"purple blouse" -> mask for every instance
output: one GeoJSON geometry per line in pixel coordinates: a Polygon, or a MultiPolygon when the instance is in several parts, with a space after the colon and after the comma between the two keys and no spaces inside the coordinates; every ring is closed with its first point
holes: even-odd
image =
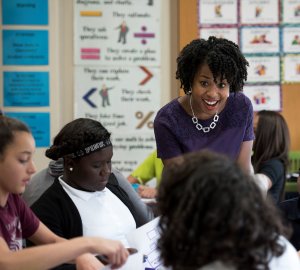
{"type": "MultiPolygon", "coordinates": [[[[197,130],[191,116],[182,108],[177,98],[173,100],[160,109],[157,114],[154,121],[154,129],[157,147],[158,157],[162,159],[167,159],[175,157],[185,153],[206,149],[216,152],[224,154],[234,159],[238,156],[241,146],[244,141],[250,141],[254,140],[253,121],[253,108],[250,100],[241,92],[235,93],[231,93],[227,100],[226,106],[219,115],[219,119],[214,129],[207,133],[197,130]]],[[[212,118],[205,120],[197,120],[204,127],[209,126],[213,120],[213,116],[212,118]]]]}

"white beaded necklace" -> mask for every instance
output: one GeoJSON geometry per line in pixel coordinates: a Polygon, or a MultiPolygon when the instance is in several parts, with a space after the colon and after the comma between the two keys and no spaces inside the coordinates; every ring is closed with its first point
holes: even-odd
{"type": "Polygon", "coordinates": [[[216,123],[217,123],[219,119],[219,116],[216,111],[216,113],[213,118],[213,122],[208,126],[207,127],[203,127],[199,122],[198,124],[198,119],[195,115],[192,106],[192,95],[190,95],[190,100],[189,98],[190,103],[190,107],[192,112],[193,118],[192,116],[192,121],[195,125],[198,130],[201,131],[201,130],[205,133],[211,132],[209,131],[213,129],[216,127],[216,123]]]}

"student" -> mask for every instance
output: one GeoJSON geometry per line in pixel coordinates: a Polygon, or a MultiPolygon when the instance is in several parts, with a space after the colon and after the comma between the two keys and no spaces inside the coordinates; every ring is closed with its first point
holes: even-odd
{"type": "MultiPolygon", "coordinates": [[[[48,167],[40,171],[34,175],[29,183],[26,187],[25,191],[22,195],[22,197],[26,203],[30,206],[52,185],[55,179],[63,174],[63,158],[56,160],[50,160],[48,167]]],[[[154,218],[154,214],[152,209],[142,201],[138,194],[128,182],[124,175],[118,170],[113,167],[111,172],[116,178],[120,186],[128,195],[135,207],[137,218],[143,223],[147,222],[154,218]]]]}
{"type": "Polygon", "coordinates": [[[254,140],[252,161],[255,174],[259,181],[264,185],[267,192],[267,196],[271,197],[277,206],[279,202],[283,200],[287,169],[289,161],[289,153],[290,141],[289,130],[286,121],[279,112],[263,110],[256,113],[254,120],[255,140],[254,140]]]}
{"type": "Polygon", "coordinates": [[[253,129],[253,110],[251,102],[242,92],[244,83],[247,78],[247,69],[248,63],[237,45],[228,40],[211,36],[207,39],[196,39],[182,49],[177,60],[177,67],[176,78],[179,79],[185,95],[175,99],[159,110],[154,121],[154,129],[156,140],[158,156],[165,165],[180,158],[181,154],[206,149],[225,154],[238,162],[246,172],[252,172],[251,157],[254,136],[253,129]]]}
{"type": "MultiPolygon", "coordinates": [[[[292,225],[293,231],[290,241],[299,252],[299,256],[300,255],[300,173],[299,175],[297,179],[297,186],[298,196],[290,199],[285,200],[281,202],[280,201],[279,207],[283,213],[284,221],[284,222],[289,223],[292,225]]],[[[300,170],[299,168],[299,174],[300,170]]]]}
{"type": "Polygon", "coordinates": [[[250,174],[246,174],[236,163],[227,157],[219,154],[207,151],[184,154],[180,164],[171,164],[165,167],[159,188],[157,200],[161,216],[159,223],[161,234],[158,245],[164,265],[174,270],[184,269],[195,270],[251,270],[255,269],[266,270],[281,270],[285,269],[294,270],[300,269],[300,261],[296,250],[285,238],[288,232],[282,224],[276,208],[272,202],[265,200],[250,174]]]}
{"type": "Polygon", "coordinates": [[[154,150],[154,151],[150,153],[144,161],[127,177],[128,181],[132,184],[138,183],[139,185],[137,189],[139,195],[143,198],[155,198],[157,193],[157,188],[159,185],[163,168],[163,164],[161,159],[157,158],[157,150],[154,150]],[[148,182],[154,179],[156,180],[156,187],[152,187],[144,185],[148,182]]]}
{"type": "Polygon", "coordinates": [[[135,206],[127,194],[120,186],[115,175],[111,173],[111,161],[113,154],[113,148],[110,138],[110,134],[103,126],[100,122],[86,118],[79,118],[70,122],[63,127],[55,137],[52,146],[46,150],[46,156],[51,159],[55,160],[63,158],[64,162],[62,175],[56,178],[54,182],[31,207],[34,212],[44,223],[48,228],[58,235],[68,239],[81,236],[100,236],[121,241],[126,247],[130,246],[125,236],[148,221],[140,220],[137,215],[135,206]]]}
{"type": "Polygon", "coordinates": [[[119,241],[106,240],[98,237],[75,238],[69,241],[58,236],[51,232],[35,215],[28,207],[19,195],[24,192],[25,187],[30,180],[31,175],[36,171],[35,167],[33,163],[32,156],[35,150],[35,142],[28,127],[21,121],[1,115],[0,122],[0,191],[0,269],[26,269],[30,270],[39,269],[48,269],[65,262],[75,259],[78,269],[100,269],[101,264],[94,256],[89,253],[106,255],[112,265],[116,267],[120,266],[127,260],[128,252],[119,241]],[[38,247],[22,249],[22,238],[27,238],[37,245],[43,245],[38,247]]]}

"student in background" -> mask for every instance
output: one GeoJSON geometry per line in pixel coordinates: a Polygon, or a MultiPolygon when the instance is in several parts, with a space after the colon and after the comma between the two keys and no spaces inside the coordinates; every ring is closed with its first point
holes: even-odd
{"type": "MultiPolygon", "coordinates": [[[[100,122],[86,118],[79,118],[70,122],[63,127],[55,137],[52,146],[46,150],[46,156],[51,159],[55,160],[63,158],[64,162],[62,175],[56,178],[54,182],[31,207],[36,214],[44,223],[51,230],[58,235],[67,239],[82,236],[100,236],[121,241],[126,247],[130,247],[125,236],[149,220],[142,220],[138,218],[135,206],[125,191],[121,188],[115,175],[111,173],[111,161],[113,154],[113,147],[110,140],[110,134],[103,126],[100,122]]],[[[72,269],[68,265],[64,265],[59,269],[72,269]]]]}
{"type": "Polygon", "coordinates": [[[35,215],[28,207],[19,195],[24,192],[25,187],[30,180],[31,175],[36,171],[35,167],[33,163],[32,156],[35,150],[35,142],[29,129],[25,124],[18,120],[1,115],[0,120],[0,200],[0,269],[26,269],[30,270],[39,269],[48,269],[60,264],[66,262],[76,259],[77,269],[100,269],[101,265],[97,259],[90,253],[106,255],[111,263],[116,266],[121,266],[126,260],[129,252],[124,248],[120,242],[108,240],[99,237],[77,238],[69,241],[58,236],[51,232],[35,215]],[[28,238],[40,247],[22,249],[22,238],[28,238]]]}
{"type": "Polygon", "coordinates": [[[253,169],[251,164],[252,144],[254,139],[253,126],[253,110],[251,102],[242,92],[244,84],[247,78],[247,68],[249,64],[236,44],[226,39],[211,36],[207,39],[196,39],[184,47],[177,59],[177,67],[176,78],[179,79],[185,95],[175,99],[159,110],[154,121],[154,129],[156,140],[158,156],[166,165],[181,158],[181,154],[206,149],[225,154],[238,162],[244,170],[250,173],[253,169]]]}
{"type": "Polygon", "coordinates": [[[159,223],[161,234],[158,245],[164,265],[174,270],[188,269],[193,270],[235,270],[239,269],[248,270],[258,269],[263,270],[280,270],[284,269],[295,270],[300,269],[300,261],[296,250],[287,240],[288,230],[282,225],[277,209],[272,202],[264,199],[260,190],[250,174],[246,174],[238,165],[227,157],[207,151],[183,154],[181,162],[165,167],[157,198],[161,217],[159,223]]]}
{"type": "Polygon", "coordinates": [[[252,161],[256,177],[264,186],[267,191],[267,195],[272,198],[276,204],[283,200],[287,169],[289,160],[288,158],[290,143],[290,139],[288,127],[286,121],[279,112],[263,110],[256,113],[254,120],[255,140],[254,140],[252,161]]]}
{"type": "Polygon", "coordinates": [[[290,241],[299,252],[300,252],[300,167],[299,170],[299,175],[297,179],[297,185],[298,197],[296,197],[286,200],[282,201],[279,205],[280,208],[283,213],[284,221],[291,224],[292,225],[293,231],[290,241]]]}
{"type": "Polygon", "coordinates": [[[137,189],[139,195],[143,198],[155,198],[157,193],[157,188],[159,185],[163,168],[163,164],[161,159],[157,158],[157,150],[155,150],[127,177],[128,181],[132,184],[138,183],[139,185],[137,189]],[[148,181],[155,179],[156,179],[156,187],[150,187],[145,185],[148,181]]]}

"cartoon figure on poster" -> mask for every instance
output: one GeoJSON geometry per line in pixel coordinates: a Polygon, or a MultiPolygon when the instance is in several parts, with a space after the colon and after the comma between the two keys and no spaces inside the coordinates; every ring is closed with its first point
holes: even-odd
{"type": "Polygon", "coordinates": [[[292,45],[300,45],[300,40],[299,35],[295,35],[292,41],[292,45]]]}
{"type": "Polygon", "coordinates": [[[295,7],[294,12],[295,17],[299,17],[300,15],[300,5],[299,5],[295,7]]]}
{"type": "Polygon", "coordinates": [[[255,16],[256,18],[260,17],[260,16],[262,12],[262,8],[258,6],[255,8],[255,16]]]}
{"type": "Polygon", "coordinates": [[[266,75],[266,69],[267,69],[265,65],[261,64],[260,64],[256,66],[255,69],[255,73],[260,76],[262,76],[266,75]]]}
{"type": "Polygon", "coordinates": [[[222,12],[221,8],[222,10],[222,5],[219,4],[215,6],[215,13],[216,17],[222,17],[222,12]]]}
{"type": "Polygon", "coordinates": [[[102,99],[102,107],[109,106],[110,106],[109,97],[109,93],[108,91],[113,89],[115,87],[109,87],[109,88],[105,85],[107,84],[103,84],[99,92],[100,95],[102,99]]]}
{"type": "Polygon", "coordinates": [[[295,71],[298,76],[300,73],[300,64],[296,64],[295,71]]]}
{"type": "Polygon", "coordinates": [[[117,27],[115,28],[118,29],[119,29],[119,37],[118,41],[120,44],[120,42],[124,44],[126,44],[126,37],[129,30],[129,29],[125,21],[124,21],[117,27]]]}
{"type": "Polygon", "coordinates": [[[270,97],[264,95],[266,94],[264,92],[260,92],[253,96],[253,101],[254,99],[255,104],[259,105],[261,104],[265,104],[269,101],[267,100],[270,100],[270,97]]]}
{"type": "Polygon", "coordinates": [[[261,34],[263,35],[255,36],[254,37],[250,43],[253,44],[262,44],[264,43],[271,44],[272,42],[268,40],[266,34],[261,34]]]}

